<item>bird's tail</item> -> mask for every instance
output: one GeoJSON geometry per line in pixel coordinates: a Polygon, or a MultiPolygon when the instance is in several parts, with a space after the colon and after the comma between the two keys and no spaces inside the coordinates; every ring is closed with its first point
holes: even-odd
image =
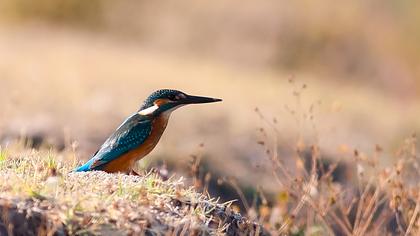
{"type": "Polygon", "coordinates": [[[72,172],[82,172],[91,171],[92,169],[90,168],[92,163],[92,160],[89,161],[83,165],[73,170],[72,172]]]}

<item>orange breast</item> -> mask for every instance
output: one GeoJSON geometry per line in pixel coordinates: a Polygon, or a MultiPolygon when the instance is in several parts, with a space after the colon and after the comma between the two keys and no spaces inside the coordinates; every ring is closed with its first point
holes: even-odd
{"type": "Polygon", "coordinates": [[[169,117],[166,115],[161,115],[155,119],[152,124],[152,129],[151,133],[147,139],[138,147],[122,155],[104,166],[103,171],[110,172],[110,173],[119,172],[129,173],[132,169],[136,161],[141,159],[153,150],[153,149],[157,144],[165,129],[167,125],[168,119],[169,117]]]}

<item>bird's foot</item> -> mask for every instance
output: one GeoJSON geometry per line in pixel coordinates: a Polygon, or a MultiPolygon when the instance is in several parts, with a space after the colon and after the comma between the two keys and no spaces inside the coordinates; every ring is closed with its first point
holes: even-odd
{"type": "Polygon", "coordinates": [[[129,174],[130,175],[140,176],[141,175],[136,172],[137,171],[131,170],[129,174]]]}

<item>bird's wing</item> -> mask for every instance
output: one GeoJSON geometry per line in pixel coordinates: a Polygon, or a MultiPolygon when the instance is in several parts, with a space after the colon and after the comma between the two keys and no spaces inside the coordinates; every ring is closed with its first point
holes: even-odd
{"type": "Polygon", "coordinates": [[[150,134],[152,128],[152,124],[151,120],[142,118],[137,113],[124,121],[117,129],[105,142],[95,154],[89,162],[90,163],[89,168],[91,170],[95,169],[114,160],[123,154],[137,147],[143,143],[147,138],[150,134]]]}

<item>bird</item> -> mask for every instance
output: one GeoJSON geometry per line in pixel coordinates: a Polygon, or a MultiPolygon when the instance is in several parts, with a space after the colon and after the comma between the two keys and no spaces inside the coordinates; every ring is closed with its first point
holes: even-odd
{"type": "Polygon", "coordinates": [[[133,169],[136,162],[150,153],[158,143],[168,123],[169,117],[173,111],[185,105],[194,104],[219,102],[223,99],[189,95],[183,92],[172,89],[161,89],[154,92],[144,101],[139,110],[125,119],[122,123],[106,140],[87,162],[73,171],[75,172],[98,171],[104,171],[110,173],[121,173],[139,175],[133,169]]]}

